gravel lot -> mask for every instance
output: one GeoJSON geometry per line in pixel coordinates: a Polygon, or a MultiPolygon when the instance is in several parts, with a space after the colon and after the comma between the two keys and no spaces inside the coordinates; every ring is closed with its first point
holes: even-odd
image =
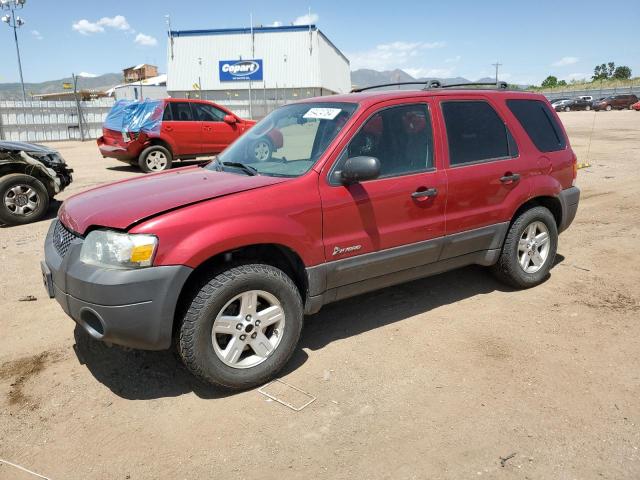
{"type": "MultiPolygon", "coordinates": [[[[497,283],[481,268],[467,268],[333,304],[307,320],[301,345],[282,378],[317,397],[316,402],[297,413],[252,391],[230,394],[200,384],[183,369],[172,352],[142,352],[106,346],[88,339],[44,292],[38,267],[48,220],[33,225],[0,229],[0,339],[0,457],[55,479],[238,478],[385,478],[624,479],[640,479],[640,112],[573,112],[561,115],[580,161],[586,161],[589,144],[592,167],[579,171],[582,200],[574,225],[560,237],[558,260],[547,283],[528,291],[512,291],[497,283]],[[37,301],[19,301],[32,294],[37,301]]],[[[61,198],[101,183],[141,174],[117,161],[100,159],[94,143],[55,143],[75,171],[75,182],[61,198]]],[[[0,462],[0,479],[33,478],[0,462]]]]}

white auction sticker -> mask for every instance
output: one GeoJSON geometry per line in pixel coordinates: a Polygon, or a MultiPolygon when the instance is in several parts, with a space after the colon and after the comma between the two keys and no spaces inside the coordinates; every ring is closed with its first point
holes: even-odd
{"type": "Polygon", "coordinates": [[[342,110],[338,108],[325,108],[313,107],[303,115],[303,118],[310,119],[333,120],[342,110]]]}

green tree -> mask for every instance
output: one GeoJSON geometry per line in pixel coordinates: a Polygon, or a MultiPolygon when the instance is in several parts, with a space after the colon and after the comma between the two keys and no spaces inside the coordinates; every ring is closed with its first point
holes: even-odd
{"type": "Polygon", "coordinates": [[[550,75],[540,84],[544,88],[552,88],[557,86],[558,85],[558,81],[557,77],[550,75]]]}
{"type": "Polygon", "coordinates": [[[613,78],[620,79],[630,79],[632,75],[632,73],[631,69],[627,66],[620,66],[616,67],[613,74],[613,78]]]}
{"type": "Polygon", "coordinates": [[[608,78],[607,67],[608,66],[604,63],[600,65],[596,65],[594,69],[594,74],[591,79],[595,81],[599,80],[603,80],[608,78]]]}
{"type": "Polygon", "coordinates": [[[613,62],[608,62],[607,67],[607,78],[612,78],[615,70],[615,63],[613,62]]]}
{"type": "Polygon", "coordinates": [[[560,80],[557,84],[557,86],[567,86],[567,82],[564,80],[560,80]]]}

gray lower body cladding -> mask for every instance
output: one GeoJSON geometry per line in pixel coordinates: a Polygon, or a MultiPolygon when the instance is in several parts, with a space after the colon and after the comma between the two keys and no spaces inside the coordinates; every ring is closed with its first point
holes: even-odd
{"type": "Polygon", "coordinates": [[[497,261],[505,237],[509,227],[509,221],[468,231],[445,236],[409,245],[397,247],[326,263],[315,267],[308,268],[309,296],[304,310],[309,314],[314,313],[320,309],[322,305],[370,291],[421,278],[471,264],[492,265],[497,261]]]}
{"type": "Polygon", "coordinates": [[[84,264],[78,260],[82,243],[80,239],[73,240],[63,258],[53,245],[53,223],[45,239],[45,260],[42,267],[44,276],[49,277],[48,289],[69,316],[92,336],[97,339],[135,348],[154,350],[166,349],[171,345],[173,322],[180,291],[193,269],[185,266],[164,266],[130,270],[107,269],[84,264]]]}

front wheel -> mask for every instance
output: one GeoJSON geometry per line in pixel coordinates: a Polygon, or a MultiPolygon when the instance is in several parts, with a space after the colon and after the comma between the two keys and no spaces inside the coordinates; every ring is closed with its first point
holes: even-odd
{"type": "Polygon", "coordinates": [[[570,112],[571,110],[571,108],[567,106],[567,107],[564,108],[565,113],[566,112],[570,112]]]}
{"type": "Polygon", "coordinates": [[[10,174],[0,178],[0,198],[2,203],[0,205],[0,222],[9,225],[19,225],[29,223],[38,220],[44,216],[49,206],[49,195],[46,188],[41,181],[29,175],[23,174],[10,174]]]}
{"type": "Polygon", "coordinates": [[[270,140],[266,138],[260,138],[253,144],[252,149],[252,154],[255,160],[259,162],[262,162],[270,160],[272,156],[274,148],[270,140]]]}
{"type": "Polygon", "coordinates": [[[493,273],[498,279],[515,288],[529,288],[542,283],[547,276],[554,261],[557,249],[558,235],[555,218],[546,207],[535,207],[522,213],[511,225],[508,232],[498,261],[492,268],[493,273]]]}
{"type": "Polygon", "coordinates": [[[611,105],[607,105],[605,108],[606,111],[610,111],[612,110],[612,106],[611,105]]]}
{"type": "Polygon", "coordinates": [[[178,350],[184,363],[192,373],[209,383],[232,389],[244,389],[265,383],[280,371],[292,355],[298,342],[303,324],[303,308],[300,293],[291,279],[282,271],[272,266],[261,264],[250,264],[231,268],[203,282],[191,301],[181,322],[178,340],[178,350]]]}
{"type": "Polygon", "coordinates": [[[590,105],[586,105],[585,108],[586,111],[590,111],[591,110],[591,106],[590,105]]]}
{"type": "Polygon", "coordinates": [[[142,151],[139,157],[138,164],[142,171],[146,173],[160,172],[171,168],[172,162],[172,156],[170,151],[166,148],[160,145],[152,145],[142,151]]]}

